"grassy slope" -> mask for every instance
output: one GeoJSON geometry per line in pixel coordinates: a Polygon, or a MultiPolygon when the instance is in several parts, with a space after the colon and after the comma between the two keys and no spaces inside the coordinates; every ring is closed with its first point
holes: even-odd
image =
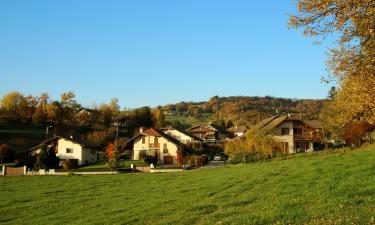
{"type": "Polygon", "coordinates": [[[315,156],[298,157],[294,159],[247,165],[232,166],[213,170],[166,174],[147,174],[100,176],[46,177],[0,177],[0,223],[11,224],[62,224],[66,223],[85,224],[234,224],[272,224],[276,223],[289,224],[350,224],[364,224],[375,223],[375,145],[367,148],[346,153],[322,154],[315,156]]]}
{"type": "Polygon", "coordinates": [[[167,115],[165,119],[167,121],[172,122],[178,120],[183,128],[186,129],[193,126],[200,125],[207,125],[212,119],[212,115],[210,114],[202,114],[200,119],[194,118],[195,117],[190,117],[174,115],[167,115]]]}

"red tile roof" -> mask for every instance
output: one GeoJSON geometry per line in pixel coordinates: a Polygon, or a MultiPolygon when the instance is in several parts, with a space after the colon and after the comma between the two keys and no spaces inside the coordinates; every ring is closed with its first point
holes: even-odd
{"type": "Polygon", "coordinates": [[[141,133],[151,136],[161,136],[159,132],[152,128],[150,128],[145,130],[141,133]]]}

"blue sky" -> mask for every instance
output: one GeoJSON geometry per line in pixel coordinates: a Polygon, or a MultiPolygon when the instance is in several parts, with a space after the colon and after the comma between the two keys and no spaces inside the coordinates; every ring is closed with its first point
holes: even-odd
{"type": "Polygon", "coordinates": [[[295,7],[291,1],[264,0],[260,1],[238,0],[121,0],[97,1],[91,0],[37,1],[1,0],[0,8],[0,95],[16,90],[26,94],[38,95],[42,92],[47,92],[56,100],[62,92],[70,90],[75,92],[78,101],[87,106],[109,101],[111,97],[119,97],[121,107],[137,107],[147,105],[153,106],[182,101],[197,101],[206,100],[214,95],[225,96],[245,95],[250,96],[273,96],[299,98],[324,98],[330,86],[320,83],[320,77],[327,74],[324,62],[327,45],[313,45],[313,40],[303,37],[302,31],[287,29],[288,14],[294,13],[295,7]]]}

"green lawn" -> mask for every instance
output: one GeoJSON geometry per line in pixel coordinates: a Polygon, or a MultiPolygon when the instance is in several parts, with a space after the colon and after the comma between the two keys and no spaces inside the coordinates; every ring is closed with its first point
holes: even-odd
{"type": "Polygon", "coordinates": [[[287,160],[275,160],[270,162],[244,165],[236,165],[218,169],[166,174],[127,174],[102,176],[32,177],[0,177],[0,223],[7,224],[176,224],[375,224],[375,145],[360,150],[330,154],[324,153],[301,156],[287,160]]]}
{"type": "MultiPolygon", "coordinates": [[[[106,162],[101,162],[90,165],[81,167],[80,168],[75,170],[75,171],[80,172],[91,172],[106,171],[110,171],[110,169],[108,167],[106,162]]],[[[144,162],[145,161],[133,160],[127,160],[125,161],[121,161],[120,167],[118,168],[130,168],[130,164],[134,164],[139,167],[148,166],[150,165],[144,162]]]]}

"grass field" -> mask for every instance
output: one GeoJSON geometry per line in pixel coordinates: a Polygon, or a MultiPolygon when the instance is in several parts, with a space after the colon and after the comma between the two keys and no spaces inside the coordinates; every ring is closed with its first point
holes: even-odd
{"type": "Polygon", "coordinates": [[[244,165],[236,165],[218,169],[166,174],[130,174],[101,176],[39,177],[0,177],[0,223],[5,224],[174,224],[375,224],[375,145],[350,152],[309,154],[287,160],[275,160],[270,162],[244,165]]]}
{"type": "MultiPolygon", "coordinates": [[[[73,171],[80,172],[91,172],[110,171],[110,169],[108,167],[106,162],[101,162],[90,165],[81,167],[73,171]]],[[[145,166],[149,166],[150,165],[144,162],[145,161],[137,160],[127,160],[125,161],[121,161],[119,168],[121,169],[124,168],[130,168],[130,164],[134,164],[139,167],[145,166]]]]}
{"type": "Polygon", "coordinates": [[[174,115],[167,115],[165,119],[166,121],[173,122],[178,120],[181,124],[181,126],[185,129],[189,128],[193,126],[200,125],[205,125],[212,120],[211,116],[213,115],[209,114],[202,114],[200,119],[194,118],[195,117],[190,117],[174,115]]]}

